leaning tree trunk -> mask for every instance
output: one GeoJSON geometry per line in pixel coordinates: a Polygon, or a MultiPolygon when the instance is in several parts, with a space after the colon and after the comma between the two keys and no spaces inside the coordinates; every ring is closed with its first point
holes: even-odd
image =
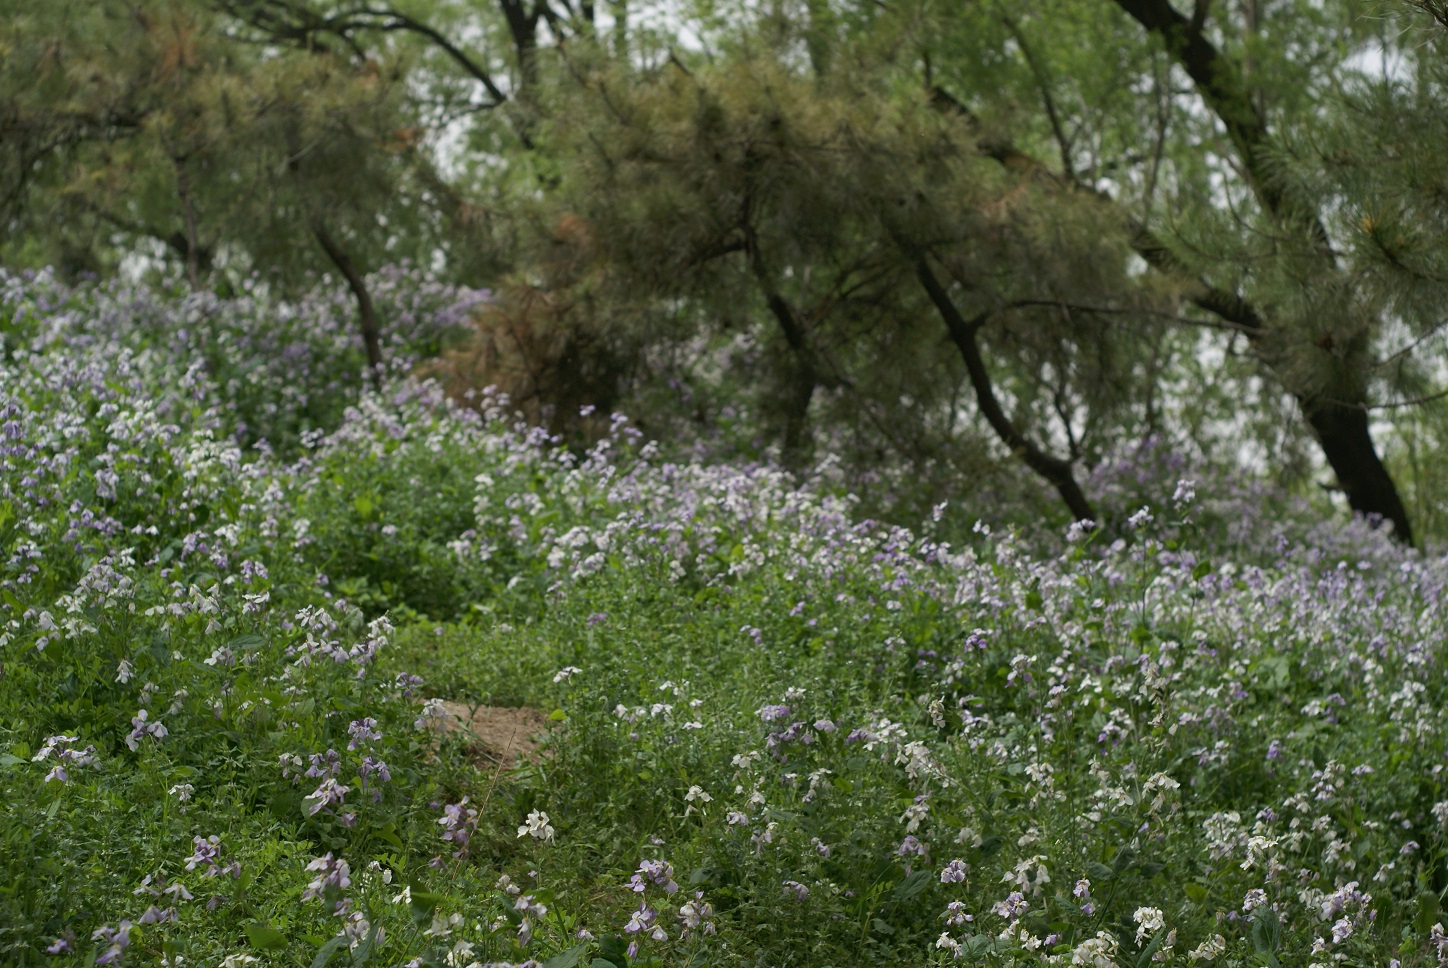
{"type": "MultiPolygon", "coordinates": [[[[1272,171],[1269,128],[1263,111],[1253,97],[1242,64],[1217,49],[1204,25],[1209,5],[1199,1],[1191,18],[1182,15],[1169,0],[1115,0],[1117,6],[1148,32],[1160,38],[1168,54],[1188,76],[1205,104],[1224,126],[1252,191],[1266,213],[1284,221],[1300,221],[1306,225],[1322,260],[1337,269],[1337,260],[1319,211],[1290,197],[1272,171]]],[[[1360,392],[1349,400],[1331,401],[1295,392],[1301,408],[1354,511],[1393,523],[1397,540],[1412,544],[1411,525],[1396,486],[1380,459],[1370,431],[1365,397],[1360,392]]],[[[1252,311],[1253,336],[1267,335],[1265,321],[1252,311]]]]}
{"type": "Polygon", "coordinates": [[[1367,408],[1336,401],[1313,400],[1299,397],[1299,404],[1318,441],[1322,451],[1346,495],[1351,509],[1370,518],[1378,518],[1393,524],[1395,538],[1410,545],[1413,539],[1410,521],[1394,481],[1379,457],[1370,433],[1367,408]]]}
{"type": "Polygon", "coordinates": [[[367,359],[369,380],[376,391],[381,389],[384,368],[378,319],[364,276],[346,251],[330,232],[325,218],[310,206],[306,181],[301,165],[301,151],[293,138],[288,166],[294,178],[300,203],[306,212],[310,229],[314,237],[327,256],[342,274],[358,305],[360,330],[367,359]]]}
{"type": "Polygon", "coordinates": [[[380,341],[380,330],[374,305],[365,283],[365,279],[348,254],[333,238],[321,219],[314,219],[312,226],[313,233],[319,244],[343,275],[358,304],[360,327],[368,363],[369,376],[374,389],[380,389],[384,366],[380,341]]]}

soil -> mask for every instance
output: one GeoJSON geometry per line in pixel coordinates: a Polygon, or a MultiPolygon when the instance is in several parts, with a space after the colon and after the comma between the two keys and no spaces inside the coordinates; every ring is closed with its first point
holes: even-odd
{"type": "Polygon", "coordinates": [[[537,763],[541,760],[540,738],[546,731],[548,724],[547,714],[540,710],[526,707],[471,706],[462,702],[445,701],[440,705],[451,715],[437,721],[441,730],[447,732],[463,730],[476,739],[468,748],[475,764],[481,769],[509,768],[528,763],[537,763]]]}

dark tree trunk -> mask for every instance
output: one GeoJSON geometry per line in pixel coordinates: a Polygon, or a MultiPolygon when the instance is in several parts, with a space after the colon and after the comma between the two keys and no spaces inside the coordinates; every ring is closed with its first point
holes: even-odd
{"type": "MultiPolygon", "coordinates": [[[[1337,261],[1318,211],[1287,194],[1271,169],[1267,120],[1249,85],[1245,66],[1217,49],[1205,28],[1206,4],[1199,1],[1196,14],[1188,20],[1167,0],[1116,0],[1117,6],[1149,32],[1161,38],[1169,54],[1188,75],[1205,104],[1225,126],[1252,189],[1264,210],[1279,219],[1305,221],[1320,258],[1336,269],[1337,261]]],[[[1393,523],[1397,540],[1412,544],[1412,532],[1403,502],[1373,443],[1363,394],[1346,401],[1326,401],[1293,391],[1354,511],[1393,523]]],[[[1255,339],[1268,333],[1266,323],[1254,309],[1235,297],[1204,288],[1191,298],[1199,305],[1241,325],[1255,339]]],[[[1152,255],[1137,249],[1151,262],[1152,255]]]]}
{"type": "Polygon", "coordinates": [[[358,305],[360,328],[367,359],[370,382],[375,390],[380,390],[384,371],[377,315],[363,276],[347,252],[330,233],[325,218],[310,205],[306,180],[302,170],[300,149],[294,136],[290,147],[292,153],[287,163],[295,181],[300,202],[308,214],[308,223],[313,236],[332,262],[342,274],[358,305]]]}
{"type": "Polygon", "coordinates": [[[1368,413],[1365,408],[1332,401],[1317,401],[1299,398],[1301,408],[1354,511],[1370,517],[1377,517],[1393,524],[1395,539],[1412,545],[1413,535],[1408,515],[1392,478],[1380,460],[1370,433],[1368,413]]]}
{"type": "Polygon", "coordinates": [[[344,277],[358,304],[360,326],[367,358],[369,375],[374,389],[380,389],[383,371],[383,361],[380,342],[380,330],[374,306],[363,277],[347,253],[330,234],[322,221],[318,219],[313,222],[312,231],[319,244],[344,277]]]}
{"type": "Polygon", "coordinates": [[[499,0],[513,44],[518,64],[520,86],[519,90],[520,100],[530,101],[536,87],[537,75],[537,41],[538,23],[541,18],[540,6],[527,7],[524,0],[499,0]]]}
{"type": "MultiPolygon", "coordinates": [[[[1354,512],[1393,523],[1395,539],[1410,545],[1414,542],[1410,520],[1392,477],[1383,464],[1372,439],[1367,409],[1361,393],[1347,401],[1333,401],[1293,394],[1354,512]]],[[[1255,343],[1268,335],[1267,325],[1254,306],[1240,296],[1198,283],[1187,291],[1186,297],[1192,304],[1212,313],[1248,336],[1255,343]]],[[[1139,229],[1132,243],[1135,249],[1152,267],[1171,272],[1180,269],[1171,253],[1145,229],[1139,229]]]]}
{"type": "Polygon", "coordinates": [[[198,234],[194,203],[190,189],[189,176],[184,158],[176,157],[173,161],[177,179],[178,190],[182,203],[185,232],[184,256],[188,281],[193,292],[200,292],[202,288],[201,277],[201,249],[198,239],[198,234]]]}
{"type": "MultiPolygon", "coordinates": [[[[813,396],[821,381],[812,353],[793,307],[778,293],[773,291],[766,274],[758,270],[757,275],[761,286],[766,292],[766,303],[779,325],[793,356],[792,361],[784,366],[785,392],[783,459],[786,466],[796,470],[802,465],[809,449],[808,412],[813,396]]],[[[754,266],[760,265],[755,258],[754,266]]]]}
{"type": "Polygon", "coordinates": [[[822,375],[799,315],[789,301],[777,289],[772,273],[766,265],[752,221],[753,193],[746,193],[740,218],[740,229],[750,271],[756,280],[769,311],[776,321],[793,358],[780,366],[785,384],[783,449],[782,456],[784,464],[792,470],[800,470],[809,452],[808,412],[815,391],[822,383],[822,375]]]}
{"type": "Polygon", "coordinates": [[[794,471],[802,470],[809,456],[811,440],[808,421],[809,409],[817,384],[813,374],[797,372],[801,368],[795,367],[796,372],[790,374],[790,382],[787,391],[782,457],[784,465],[794,471]]]}

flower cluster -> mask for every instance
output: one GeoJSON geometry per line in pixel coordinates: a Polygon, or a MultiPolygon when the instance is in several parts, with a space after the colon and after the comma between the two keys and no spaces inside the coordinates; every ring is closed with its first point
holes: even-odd
{"type": "Polygon", "coordinates": [[[35,763],[50,759],[57,761],[45,778],[44,782],[55,780],[65,784],[69,779],[68,768],[89,767],[95,768],[99,766],[94,745],[88,745],[83,749],[76,749],[73,744],[78,743],[78,737],[60,735],[47,738],[42,746],[32,758],[35,763]]]}

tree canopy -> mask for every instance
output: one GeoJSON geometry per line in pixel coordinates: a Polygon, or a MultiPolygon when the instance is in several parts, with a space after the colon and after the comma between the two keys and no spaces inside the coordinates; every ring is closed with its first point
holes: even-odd
{"type": "Polygon", "coordinates": [[[348,281],[373,373],[385,354],[367,272],[409,260],[497,291],[474,340],[436,367],[458,390],[497,382],[559,431],[587,433],[579,408],[626,405],[660,433],[693,433],[747,410],[749,446],[771,448],[801,474],[833,459],[920,503],[991,490],[1041,488],[1077,519],[1102,519],[1089,479],[1108,456],[1157,439],[1198,459],[1264,467],[1280,479],[1331,484],[1351,510],[1388,521],[1402,541],[1443,528],[1432,458],[1448,438],[1439,410],[1448,236],[1445,16],[1441,4],[1286,0],[1087,0],[721,3],[404,0],[141,0],[28,4],[4,0],[0,47],[0,261],[80,272],[175,270],[196,290],[229,287],[253,272],[283,292],[327,271],[348,281]]]}

